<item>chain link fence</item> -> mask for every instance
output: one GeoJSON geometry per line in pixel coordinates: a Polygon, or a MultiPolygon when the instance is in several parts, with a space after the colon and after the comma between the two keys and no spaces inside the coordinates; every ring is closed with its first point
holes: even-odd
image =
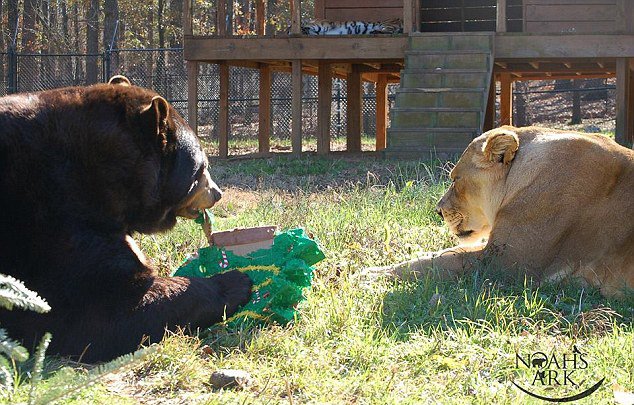
{"type": "MultiPolygon", "coordinates": [[[[187,73],[182,49],[118,49],[96,55],[76,54],[58,54],[54,55],[21,53],[10,50],[0,54],[0,76],[5,83],[0,88],[0,95],[103,82],[114,74],[126,75],[134,84],[153,89],[170,101],[183,116],[187,118],[187,73]]],[[[514,94],[514,122],[521,125],[536,124],[560,127],[580,121],[594,130],[613,131],[615,111],[615,79],[591,79],[589,80],[516,82],[514,94]]],[[[230,148],[243,152],[257,150],[259,78],[258,70],[231,66],[229,96],[230,148]],[[244,147],[231,147],[238,144],[244,147]]],[[[213,64],[199,64],[199,135],[211,145],[218,141],[217,126],[219,111],[219,77],[218,66],[213,64]]],[[[291,123],[291,78],[289,73],[274,71],[272,79],[271,122],[271,146],[282,150],[290,145],[291,123]]],[[[317,80],[315,76],[304,75],[302,124],[304,139],[310,143],[314,141],[317,128],[317,80]]],[[[346,80],[335,78],[332,85],[331,134],[335,140],[346,136],[346,80]]],[[[363,87],[363,130],[369,147],[375,132],[375,86],[366,82],[363,87]]],[[[389,85],[389,106],[393,105],[397,85],[389,85]]]]}

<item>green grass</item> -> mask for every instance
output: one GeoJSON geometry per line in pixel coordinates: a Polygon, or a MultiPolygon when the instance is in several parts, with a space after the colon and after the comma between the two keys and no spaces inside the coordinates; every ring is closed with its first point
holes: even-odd
{"type": "MultiPolygon", "coordinates": [[[[303,226],[322,243],[327,259],[317,265],[315,284],[301,308],[301,318],[293,325],[232,333],[216,328],[197,338],[176,334],[166,337],[161,350],[130,371],[114,375],[65,402],[130,403],[394,403],[542,403],[520,392],[511,381],[530,387],[531,375],[515,368],[515,353],[542,352],[563,354],[575,345],[587,354],[589,366],[582,375],[584,389],[605,376],[604,386],[580,403],[613,403],[612,385],[617,384],[630,392],[634,391],[634,298],[606,299],[593,290],[572,285],[535,286],[528,280],[496,276],[497,268],[485,267],[457,281],[438,281],[430,276],[414,282],[367,281],[357,276],[362,267],[394,263],[422,250],[435,250],[450,246],[455,242],[433,210],[446,185],[444,170],[418,162],[387,162],[370,158],[350,159],[308,157],[301,160],[281,158],[215,163],[211,174],[226,193],[216,210],[217,230],[274,223],[284,229],[303,226]],[[219,368],[237,368],[250,372],[256,383],[247,389],[213,390],[208,383],[210,373],[219,368]],[[202,343],[214,348],[211,356],[200,351],[202,343]]],[[[169,234],[135,237],[164,275],[178,266],[186,255],[205,243],[203,234],[192,221],[183,221],[169,234]]],[[[43,384],[57,384],[69,378],[81,379],[83,372],[49,367],[52,376],[43,384]]],[[[558,389],[539,391],[551,396],[563,396],[576,390],[558,389]]],[[[27,387],[19,387],[12,400],[24,400],[27,387]]]]}

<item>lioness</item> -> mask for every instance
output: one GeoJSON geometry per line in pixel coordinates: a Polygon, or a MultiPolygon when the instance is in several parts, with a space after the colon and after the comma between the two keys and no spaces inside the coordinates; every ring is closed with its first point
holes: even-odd
{"type": "Polygon", "coordinates": [[[472,141],[450,174],[452,183],[436,207],[450,229],[460,240],[459,246],[433,253],[427,253],[414,260],[374,270],[402,277],[417,274],[433,266],[445,275],[465,273],[484,257],[495,257],[502,268],[528,274],[539,281],[574,277],[599,288],[606,295],[620,294],[626,288],[634,288],[634,152],[601,135],[561,131],[535,127],[519,128],[505,126],[485,133],[472,141]]]}

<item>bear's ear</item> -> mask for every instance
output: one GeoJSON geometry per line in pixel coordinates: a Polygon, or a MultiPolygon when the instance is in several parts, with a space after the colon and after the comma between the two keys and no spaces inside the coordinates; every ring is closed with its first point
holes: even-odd
{"type": "Polygon", "coordinates": [[[122,75],[114,75],[108,82],[108,84],[113,85],[131,86],[131,84],[130,80],[126,77],[122,75]]]}
{"type": "Polygon", "coordinates": [[[516,133],[507,129],[498,129],[491,132],[486,139],[482,149],[485,160],[494,163],[502,163],[506,165],[512,161],[519,147],[519,139],[516,133]]]}
{"type": "Polygon", "coordinates": [[[149,105],[143,108],[141,112],[142,121],[142,125],[146,126],[147,131],[159,139],[160,145],[164,148],[167,144],[167,132],[169,124],[169,104],[162,96],[154,96],[149,105]]]}

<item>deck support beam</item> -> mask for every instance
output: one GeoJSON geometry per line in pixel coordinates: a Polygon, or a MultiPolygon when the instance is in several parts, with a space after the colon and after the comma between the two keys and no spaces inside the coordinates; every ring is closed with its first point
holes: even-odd
{"type": "Polygon", "coordinates": [[[259,88],[259,104],[258,111],[259,115],[258,136],[259,154],[266,155],[270,153],[271,117],[271,70],[270,65],[264,64],[260,67],[259,88]]]}
{"type": "Polygon", "coordinates": [[[352,152],[361,152],[362,114],[362,88],[361,73],[358,64],[352,64],[351,71],[348,75],[347,80],[347,104],[346,108],[347,122],[347,151],[352,152]]]}
{"type": "Polygon", "coordinates": [[[634,86],[631,67],[633,58],[617,58],[616,71],[617,78],[616,83],[616,123],[615,140],[622,145],[628,145],[632,143],[634,136],[634,86]]]}
{"type": "Polygon", "coordinates": [[[291,132],[292,154],[297,157],[301,156],[302,150],[302,60],[292,60],[292,127],[291,132]]]}
{"type": "Polygon", "coordinates": [[[492,77],[490,83],[484,120],[483,127],[483,132],[493,129],[495,125],[496,105],[496,82],[494,77],[492,77]]]}
{"type": "Polygon", "coordinates": [[[198,62],[192,61],[186,61],[187,73],[188,113],[188,124],[197,135],[198,111],[198,62]]]}
{"type": "Polygon", "coordinates": [[[331,118],[332,96],[332,72],[331,65],[326,61],[320,61],[318,69],[318,112],[317,135],[317,154],[326,154],[330,152],[330,136],[331,118]]]}
{"type": "Polygon", "coordinates": [[[501,74],[500,77],[501,88],[500,103],[500,125],[512,125],[513,102],[512,85],[511,74],[501,74]]]}
{"type": "Polygon", "coordinates": [[[388,103],[388,98],[387,89],[388,79],[386,74],[379,74],[376,86],[376,151],[380,151],[386,148],[387,133],[388,103]]]}
{"type": "Polygon", "coordinates": [[[226,61],[222,61],[219,65],[220,86],[219,97],[219,118],[218,127],[219,149],[219,157],[225,160],[228,156],[229,119],[229,104],[228,100],[229,96],[229,65],[226,61]]]}

